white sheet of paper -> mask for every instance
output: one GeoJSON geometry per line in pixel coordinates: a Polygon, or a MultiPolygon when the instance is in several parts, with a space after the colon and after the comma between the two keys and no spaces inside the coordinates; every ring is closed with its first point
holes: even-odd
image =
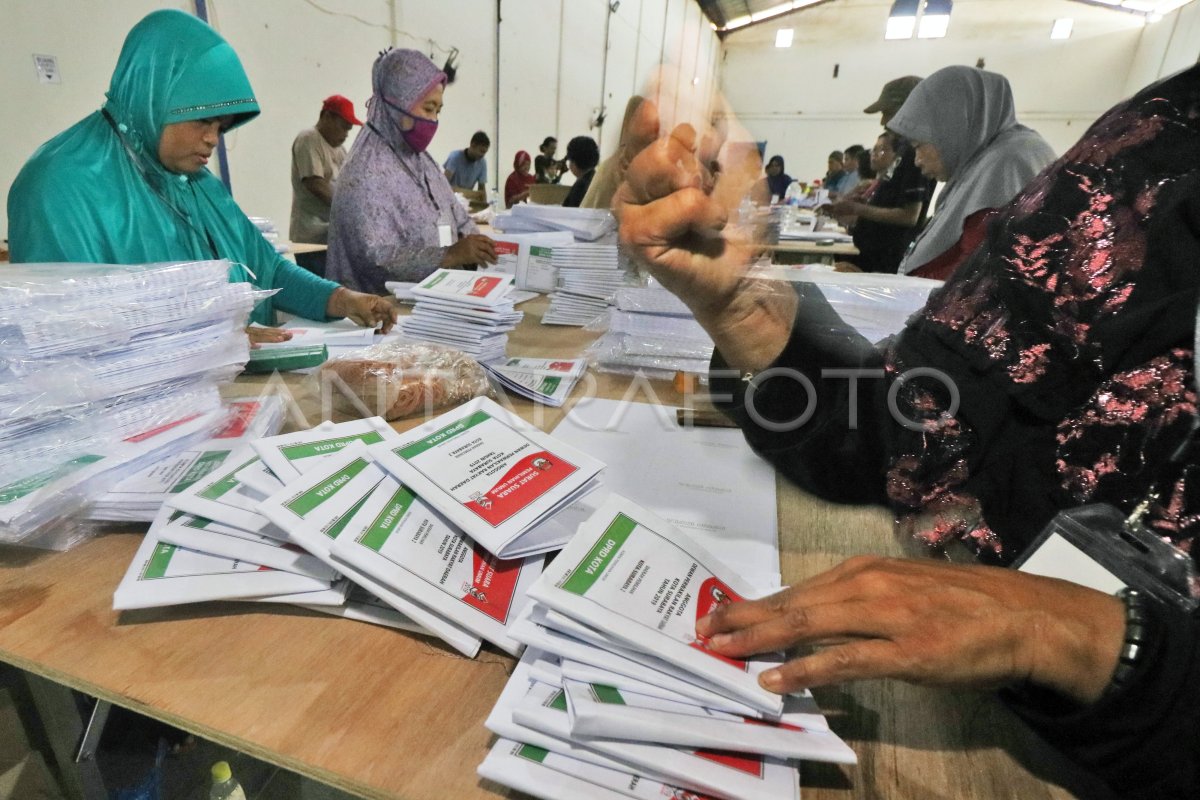
{"type": "Polygon", "coordinates": [[[780,587],[775,470],[750,449],[739,430],[722,428],[680,428],[673,407],[609,400],[593,399],[579,402],[553,431],[554,437],[614,467],[605,471],[602,488],[562,512],[562,520],[576,527],[613,492],[623,495],[675,525],[756,587],[766,590],[780,587]]]}

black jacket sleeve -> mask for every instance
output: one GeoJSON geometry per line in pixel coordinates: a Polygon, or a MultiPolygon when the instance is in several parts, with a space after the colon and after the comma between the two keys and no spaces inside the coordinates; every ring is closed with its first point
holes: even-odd
{"type": "Polygon", "coordinates": [[[1200,617],[1166,605],[1154,605],[1150,616],[1151,636],[1132,680],[1124,689],[1106,696],[1092,706],[1082,707],[1047,690],[1030,689],[1000,693],[1009,706],[1051,744],[1102,778],[1121,798],[1153,800],[1200,797],[1200,617]]]}
{"type": "Polygon", "coordinates": [[[750,446],[795,484],[828,500],[846,503],[885,503],[884,475],[889,416],[887,409],[888,384],[884,379],[884,354],[843,321],[816,287],[798,283],[799,309],[788,344],[772,366],[748,382],[732,372],[718,351],[711,362],[710,390],[718,407],[740,426],[750,446]]]}

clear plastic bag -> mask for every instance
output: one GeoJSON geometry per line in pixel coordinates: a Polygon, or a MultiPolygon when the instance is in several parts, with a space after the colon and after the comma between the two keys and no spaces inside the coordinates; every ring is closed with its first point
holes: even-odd
{"type": "Polygon", "coordinates": [[[8,360],[87,353],[135,343],[140,337],[171,332],[190,324],[243,319],[256,303],[275,292],[255,290],[249,283],[229,283],[230,261],[206,261],[132,266],[81,264],[27,264],[8,267],[0,277],[0,358],[8,360]]]}
{"type": "Polygon", "coordinates": [[[475,397],[490,394],[490,385],[485,371],[474,359],[459,350],[438,344],[389,341],[344,354],[325,363],[318,374],[323,397],[333,396],[342,411],[360,417],[377,415],[392,420],[459,404],[475,397]]]}

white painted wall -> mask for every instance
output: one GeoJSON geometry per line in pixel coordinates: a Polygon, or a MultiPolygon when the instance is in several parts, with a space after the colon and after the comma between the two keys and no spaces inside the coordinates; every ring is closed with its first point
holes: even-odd
{"type": "Polygon", "coordinates": [[[1019,119],[1040,131],[1059,153],[1073,144],[1096,117],[1131,92],[1159,76],[1164,63],[1194,62],[1200,39],[1200,2],[1185,7],[1148,27],[1136,16],[1067,0],[956,0],[947,38],[939,40],[884,41],[883,34],[891,0],[835,0],[727,36],[720,83],[735,112],[757,139],[767,140],[767,155],[783,154],[791,176],[807,180],[824,175],[827,153],[857,143],[869,146],[880,131],[877,115],[864,115],[861,110],[876,99],[884,82],[906,74],[926,75],[951,63],[973,65],[982,57],[988,69],[1007,75],[1013,87],[1019,119]],[[1049,40],[1051,23],[1061,16],[1075,19],[1074,36],[1064,41],[1049,40]],[[793,27],[796,41],[788,50],[773,47],[776,29],[793,27]]]}
{"type": "MultiPolygon", "coordinates": [[[[500,33],[499,132],[496,127],[496,0],[208,0],[211,20],[241,56],[262,107],[261,117],[227,137],[234,197],[248,213],[270,217],[286,229],[290,205],[290,143],[298,131],[316,122],[321,98],[336,92],[352,98],[361,118],[370,89],[370,68],[379,50],[391,44],[421,49],[441,65],[450,47],[459,48],[458,80],[447,92],[441,127],[430,151],[440,162],[452,150],[466,146],[473,131],[483,129],[494,139],[489,159],[493,184],[503,184],[518,148],[533,152],[547,134],[559,137],[561,154],[572,135],[593,135],[606,155],[615,148],[625,102],[656,73],[663,58],[680,60],[685,65],[672,80],[685,103],[708,97],[716,83],[719,43],[694,0],[622,0],[609,22],[609,54],[604,68],[604,39],[608,0],[503,0],[500,33]],[[608,115],[602,128],[589,128],[603,102],[608,115]]],[[[0,183],[0,239],[7,234],[7,190],[22,164],[38,145],[100,106],[125,33],[147,12],[164,7],[194,10],[190,1],[116,0],[103,4],[89,0],[0,0],[0,26],[6,46],[0,50],[0,183]],[[38,85],[31,54],[44,52],[58,56],[63,82],[59,85],[38,85]]]]}
{"type": "Polygon", "coordinates": [[[1164,16],[1162,20],[1145,28],[1125,85],[1125,94],[1129,95],[1158,78],[1172,74],[1196,63],[1200,58],[1200,2],[1193,2],[1164,16]]]}

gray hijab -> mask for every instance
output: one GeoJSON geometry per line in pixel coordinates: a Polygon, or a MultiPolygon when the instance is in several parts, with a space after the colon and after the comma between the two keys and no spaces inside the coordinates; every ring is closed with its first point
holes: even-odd
{"type": "Polygon", "coordinates": [[[949,176],[938,201],[936,212],[923,232],[916,238],[898,268],[902,275],[921,267],[951,248],[962,237],[964,220],[981,209],[998,208],[1008,203],[1043,169],[1055,160],[1055,154],[1046,141],[1035,131],[1017,122],[1011,88],[1006,78],[998,74],[963,66],[950,66],[937,71],[918,84],[887,127],[909,141],[934,145],[949,176]]]}

